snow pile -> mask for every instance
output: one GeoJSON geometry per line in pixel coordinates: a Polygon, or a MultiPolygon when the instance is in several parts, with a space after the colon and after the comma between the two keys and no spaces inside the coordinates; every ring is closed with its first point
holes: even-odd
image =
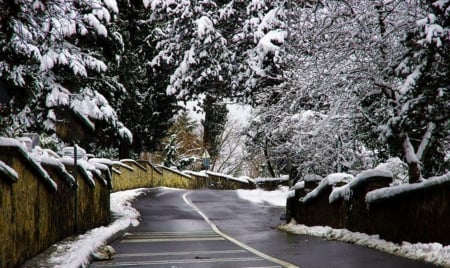
{"type": "Polygon", "coordinates": [[[444,246],[438,243],[420,243],[412,244],[404,241],[402,244],[397,244],[380,239],[378,235],[370,235],[362,233],[354,232],[344,229],[336,229],[326,226],[317,226],[309,227],[301,224],[297,224],[293,221],[289,224],[280,226],[279,229],[285,231],[297,234],[302,234],[311,235],[327,239],[328,240],[336,240],[368,247],[373,249],[408,258],[432,263],[437,265],[446,266],[450,266],[450,246],[444,246]]]}
{"type": "Polygon", "coordinates": [[[140,215],[138,211],[131,206],[131,201],[135,199],[138,196],[144,193],[144,189],[136,189],[132,190],[111,193],[111,211],[116,220],[108,226],[104,226],[93,229],[84,234],[79,236],[74,239],[69,239],[54,245],[56,249],[46,261],[45,266],[48,267],[52,266],[55,268],[71,268],[86,267],[89,263],[90,256],[97,248],[105,244],[108,239],[115,234],[131,226],[137,226],[139,223],[138,219],[140,215]]]}
{"type": "Polygon", "coordinates": [[[286,200],[289,195],[291,191],[289,191],[288,187],[281,187],[277,190],[273,191],[266,191],[261,189],[251,190],[243,190],[241,189],[237,190],[237,195],[242,199],[244,199],[254,203],[263,204],[269,204],[282,207],[286,206],[286,200]]]}
{"type": "Polygon", "coordinates": [[[329,186],[333,186],[339,183],[345,183],[350,181],[354,179],[352,175],[344,173],[333,173],[324,178],[315,189],[300,199],[300,201],[305,203],[312,199],[316,198],[319,194],[329,186]]]}

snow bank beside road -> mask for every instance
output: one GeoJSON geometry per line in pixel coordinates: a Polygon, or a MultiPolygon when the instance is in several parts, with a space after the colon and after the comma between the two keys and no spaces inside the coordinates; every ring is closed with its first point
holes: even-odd
{"type": "Polygon", "coordinates": [[[237,193],[240,198],[247,200],[254,203],[263,204],[267,203],[275,206],[286,207],[286,200],[290,193],[289,188],[287,187],[281,187],[277,190],[273,191],[266,191],[261,189],[251,190],[243,190],[241,189],[237,190],[237,193]]]}
{"type": "Polygon", "coordinates": [[[310,227],[300,224],[295,224],[295,222],[290,222],[292,223],[280,226],[279,229],[285,231],[297,234],[303,234],[316,236],[331,240],[336,240],[368,247],[381,251],[408,258],[427,262],[446,267],[450,267],[450,246],[444,246],[438,243],[426,243],[428,244],[418,243],[412,244],[404,241],[402,244],[397,244],[380,239],[378,235],[370,235],[362,233],[354,232],[344,229],[336,229],[326,226],[314,226],[310,227]]]}
{"type": "Polygon", "coordinates": [[[45,262],[45,267],[63,268],[72,268],[87,267],[89,263],[91,254],[100,246],[104,245],[109,238],[130,226],[137,226],[139,223],[138,219],[140,215],[138,211],[131,206],[131,201],[135,199],[138,196],[144,193],[145,189],[135,189],[133,190],[124,191],[113,193],[111,195],[111,212],[116,220],[109,225],[96,228],[76,237],[62,241],[52,246],[54,250],[50,256],[45,262]]]}

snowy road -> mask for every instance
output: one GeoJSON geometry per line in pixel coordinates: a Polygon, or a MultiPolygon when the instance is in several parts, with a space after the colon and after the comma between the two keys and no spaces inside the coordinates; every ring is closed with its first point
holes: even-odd
{"type": "Polygon", "coordinates": [[[216,233],[208,222],[203,218],[189,201],[189,193],[185,191],[162,189],[154,189],[146,195],[140,197],[134,202],[134,206],[140,211],[142,219],[140,225],[129,232],[120,241],[116,241],[113,245],[117,252],[113,260],[93,263],[90,267],[181,267],[185,268],[194,267],[273,267],[284,267],[279,264],[269,261],[258,253],[252,252],[248,249],[237,245],[224,238],[220,232],[216,233]]]}
{"type": "Polygon", "coordinates": [[[303,268],[335,267],[339,268],[360,267],[381,267],[385,268],[394,267],[434,267],[434,266],[398,257],[367,248],[335,241],[325,241],[319,238],[302,235],[295,235],[277,231],[276,227],[280,224],[279,215],[284,209],[267,205],[255,204],[239,198],[234,191],[216,191],[208,190],[191,192],[165,189],[154,189],[146,195],[140,197],[132,204],[140,211],[142,218],[140,225],[132,230],[121,241],[116,241],[113,245],[117,252],[112,261],[93,263],[90,267],[238,267],[284,267],[290,264],[303,268]],[[213,231],[214,226],[218,227],[218,232],[213,231]]]}

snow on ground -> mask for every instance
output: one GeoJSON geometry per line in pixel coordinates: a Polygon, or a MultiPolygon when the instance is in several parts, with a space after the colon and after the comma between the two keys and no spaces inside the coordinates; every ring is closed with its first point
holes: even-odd
{"type": "Polygon", "coordinates": [[[84,234],[65,240],[54,245],[55,250],[46,261],[46,267],[53,266],[55,268],[71,268],[86,267],[89,263],[91,254],[100,246],[104,245],[109,238],[121,231],[126,229],[131,226],[137,226],[139,223],[138,219],[140,215],[138,211],[131,206],[131,201],[135,199],[138,196],[144,193],[146,189],[137,189],[112,193],[110,202],[112,214],[116,220],[109,225],[96,228],[89,231],[84,234]]]}
{"type": "Polygon", "coordinates": [[[281,187],[277,190],[273,191],[266,191],[261,189],[251,190],[245,190],[239,189],[237,192],[238,196],[243,199],[248,200],[255,203],[262,204],[268,203],[269,204],[282,207],[286,206],[286,200],[290,193],[290,192],[288,187],[281,187]]]}
{"type": "Polygon", "coordinates": [[[390,242],[380,239],[378,235],[370,235],[362,233],[354,232],[344,229],[336,229],[326,226],[316,226],[310,227],[300,224],[296,224],[294,220],[290,223],[279,227],[279,229],[285,231],[297,234],[303,234],[317,236],[329,240],[336,240],[359,245],[364,246],[396,255],[408,258],[432,263],[438,265],[448,267],[450,266],[450,246],[444,246],[439,243],[417,243],[413,244],[406,242],[399,244],[390,242]]]}
{"type": "MultiPolygon", "coordinates": [[[[370,235],[362,233],[354,232],[344,229],[336,229],[326,226],[314,226],[310,227],[302,224],[296,224],[294,220],[291,223],[279,226],[280,230],[298,234],[303,234],[315,236],[330,240],[335,240],[354,244],[371,248],[392,254],[408,258],[432,263],[441,266],[450,267],[450,246],[444,246],[439,243],[411,243],[405,242],[398,244],[381,239],[378,235],[370,235]]],[[[240,198],[248,200],[255,203],[261,204],[268,203],[277,206],[286,206],[286,199],[290,193],[287,187],[282,187],[278,190],[274,191],[265,191],[260,189],[254,190],[237,190],[237,193],[240,198]]]]}

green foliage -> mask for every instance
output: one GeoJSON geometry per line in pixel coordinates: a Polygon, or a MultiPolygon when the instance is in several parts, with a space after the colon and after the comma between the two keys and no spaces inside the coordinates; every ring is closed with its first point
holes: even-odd
{"type": "Polygon", "coordinates": [[[228,111],[225,104],[221,103],[219,98],[215,97],[208,94],[205,98],[203,105],[203,109],[205,113],[205,118],[203,122],[202,122],[204,130],[203,142],[204,146],[208,151],[210,155],[213,162],[218,155],[220,151],[221,147],[221,134],[223,133],[227,119],[228,111]]]}

